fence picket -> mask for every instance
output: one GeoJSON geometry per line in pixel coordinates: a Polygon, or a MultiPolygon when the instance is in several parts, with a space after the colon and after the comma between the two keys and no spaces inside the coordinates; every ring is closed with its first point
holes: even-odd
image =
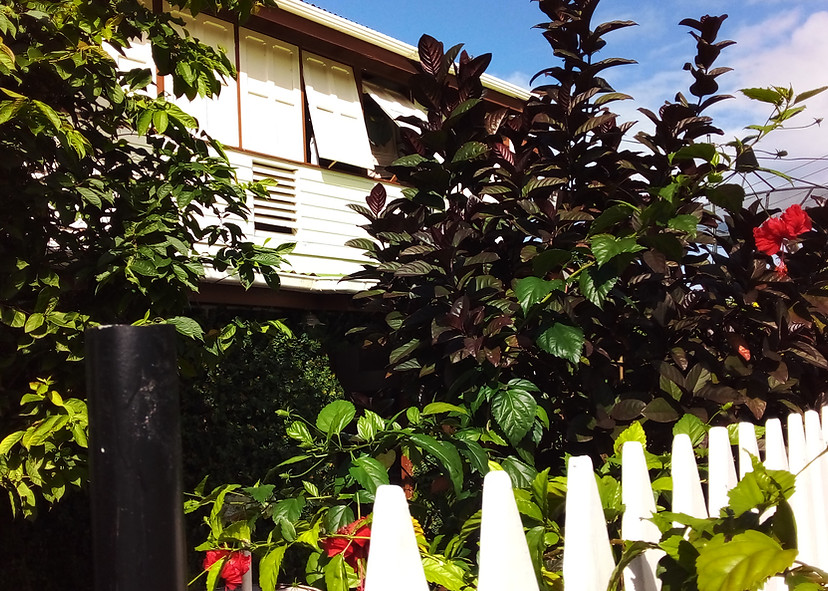
{"type": "MultiPolygon", "coordinates": [[[[828,486],[828,454],[819,456],[825,450],[828,431],[828,406],[819,412],[793,413],[787,418],[787,447],[784,442],[781,420],[774,418],[766,421],[764,439],[764,465],[771,470],[789,470],[796,475],[796,491],[790,500],[797,524],[799,553],[797,560],[828,570],[828,516],[824,499],[828,486]]],[[[591,458],[570,456],[568,464],[563,560],[564,591],[605,591],[615,565],[591,458]]],[[[672,511],[700,518],[716,515],[728,504],[728,491],[753,468],[750,456],[759,457],[760,447],[753,424],[741,423],[738,427],[738,475],[726,427],[714,427],[709,431],[708,496],[707,505],[690,437],[679,433],[673,440],[671,471],[673,484],[672,511]]],[[[478,591],[539,590],[509,475],[502,471],[491,471],[484,479],[478,591]]],[[[427,585],[404,492],[397,486],[380,486],[377,492],[364,591],[427,591],[427,585]]],[[[622,500],[626,508],[622,520],[622,537],[627,540],[657,543],[661,534],[650,518],[656,509],[644,448],[637,442],[626,442],[622,449],[622,500]]],[[[628,566],[623,575],[625,591],[660,591],[661,583],[654,572],[663,551],[650,549],[628,566]]],[[[783,577],[772,577],[762,591],[786,591],[783,577]]]]}
{"type": "MultiPolygon", "coordinates": [[[[622,517],[622,536],[625,540],[642,541],[658,543],[660,539],[660,530],[651,520],[651,516],[657,511],[643,447],[639,441],[627,441],[622,448],[622,501],[625,507],[625,511],[622,517]]],[[[647,550],[643,555],[636,558],[624,571],[624,581],[625,589],[634,589],[638,591],[660,591],[662,582],[656,577],[656,565],[665,552],[654,550],[647,550]]]]}
{"type": "Polygon", "coordinates": [[[796,475],[796,489],[790,500],[790,504],[793,511],[797,526],[797,544],[799,552],[798,558],[806,563],[814,564],[817,557],[815,533],[811,522],[810,483],[809,472],[802,472],[807,462],[807,455],[803,420],[801,415],[793,413],[788,416],[787,423],[788,447],[788,464],[790,472],[796,475]]]}
{"type": "Polygon", "coordinates": [[[563,558],[563,571],[564,591],[606,591],[614,566],[605,519],[598,491],[591,459],[587,456],[569,457],[567,477],[566,513],[564,527],[565,540],[563,558]]]}
{"type": "Polygon", "coordinates": [[[738,454],[739,460],[739,480],[741,480],[745,475],[753,470],[752,461],[752,457],[759,459],[760,455],[756,435],[755,427],[752,423],[742,422],[738,424],[738,442],[739,450],[738,454]]]}
{"type": "Polygon", "coordinates": [[[826,522],[826,514],[823,491],[825,490],[823,470],[826,456],[820,456],[821,452],[825,449],[819,415],[815,410],[809,410],[804,414],[806,449],[806,459],[809,464],[806,470],[811,517],[813,529],[815,560],[813,564],[824,567],[828,561],[828,522],[826,522]]]}
{"type": "Polygon", "coordinates": [[[777,418],[773,418],[766,421],[765,428],[765,455],[764,464],[767,469],[776,470],[788,470],[789,468],[786,449],[783,436],[781,421],[777,418]]]}
{"type": "Polygon", "coordinates": [[[510,477],[505,471],[491,471],[484,477],[480,541],[478,591],[538,591],[538,585],[517,506],[510,477]]]}
{"type": "Polygon", "coordinates": [[[737,479],[731,445],[729,439],[729,434],[726,427],[714,427],[709,430],[708,485],[708,515],[712,517],[718,517],[722,508],[726,507],[729,502],[728,493],[737,483],[737,479]]]}
{"type": "Polygon", "coordinates": [[[674,437],[672,449],[672,456],[671,473],[673,484],[673,512],[682,513],[699,518],[704,518],[708,516],[701,485],[699,474],[691,441],[687,434],[679,434],[674,437]]]}
{"type": "Polygon", "coordinates": [[[395,485],[381,485],[377,489],[373,512],[370,550],[367,562],[364,591],[429,591],[406,498],[402,488],[395,485]]]}

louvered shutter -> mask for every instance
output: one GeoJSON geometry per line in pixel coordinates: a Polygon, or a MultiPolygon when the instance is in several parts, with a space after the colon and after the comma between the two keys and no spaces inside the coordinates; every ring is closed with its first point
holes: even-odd
{"type": "Polygon", "coordinates": [[[397,117],[415,117],[423,121],[427,121],[427,115],[422,110],[417,108],[413,102],[400,93],[393,91],[371,82],[363,81],[363,90],[368,93],[381,109],[399,126],[414,129],[418,129],[410,124],[398,121],[397,117]]]}
{"type": "Polygon", "coordinates": [[[139,39],[131,39],[129,48],[124,49],[124,55],[115,50],[109,43],[103,43],[103,47],[107,52],[115,61],[119,70],[123,72],[128,72],[134,69],[149,69],[151,73],[152,81],[142,92],[146,93],[153,97],[157,96],[157,91],[155,81],[157,72],[152,55],[152,48],[146,36],[139,39]]]}
{"type": "Polygon", "coordinates": [[[348,66],[307,52],[303,52],[303,72],[306,95],[318,153],[320,158],[341,162],[368,169],[372,169],[374,165],[359,95],[352,69],[348,66]]]}
{"type": "Polygon", "coordinates": [[[266,161],[254,158],[252,162],[253,181],[271,180],[275,183],[268,186],[268,198],[255,197],[253,201],[253,217],[254,229],[257,236],[276,233],[285,234],[295,233],[298,228],[298,212],[296,196],[296,177],[297,169],[274,161],[266,161]]]}
{"type": "MultiPolygon", "coordinates": [[[[180,106],[184,111],[197,118],[200,128],[222,143],[232,146],[239,146],[239,130],[237,84],[235,80],[229,77],[225,79],[219,96],[211,99],[198,96],[190,102],[185,96],[174,100],[171,95],[172,81],[168,76],[168,98],[180,106]]],[[[236,50],[234,29],[232,24],[202,13],[194,18],[187,13],[172,11],[173,15],[182,18],[185,22],[185,27],[191,36],[212,47],[224,49],[231,63],[235,63],[236,50]]]]}
{"type": "Polygon", "coordinates": [[[240,78],[242,102],[242,144],[245,149],[298,161],[304,161],[303,113],[299,63],[299,51],[297,47],[247,29],[240,29],[240,78]]]}

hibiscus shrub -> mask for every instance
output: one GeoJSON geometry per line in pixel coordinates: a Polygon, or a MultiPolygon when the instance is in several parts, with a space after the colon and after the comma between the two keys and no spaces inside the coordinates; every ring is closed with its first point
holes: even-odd
{"type": "Polygon", "coordinates": [[[376,286],[357,296],[380,321],[364,330],[366,340],[384,345],[388,350],[389,397],[401,389],[409,399],[459,404],[496,434],[490,445],[512,448],[525,459],[549,465],[566,449],[607,453],[620,429],[638,419],[657,443],[668,445],[674,423],[688,412],[703,422],[755,419],[817,404],[828,383],[825,334],[827,285],[825,207],[813,202],[807,214],[797,206],[775,219],[731,179],[736,175],[763,174],[752,151],[756,143],[801,111],[802,101],[824,88],[796,95],[786,88],[748,89],[744,94],[770,103],[770,122],[727,146],[712,144],[708,138],[721,134],[706,111],[729,96],[717,94],[717,78],[729,69],[713,67],[721,51],[733,42],[716,40],[725,16],[683,20],[696,41],[696,58],[685,66],[692,76],[691,100],[680,93],[656,112],[641,108],[654,130],[638,132],[639,151],[622,142],[632,124],[619,122],[607,105],[630,97],[612,89],[600,74],[606,69],[631,62],[619,58],[593,59],[608,33],[633,22],[590,23],[597,2],[541,0],[540,9],[553,20],[540,26],[562,63],[541,72],[550,81],[537,88],[520,113],[487,110],[478,78],[488,60],[460,54],[456,82],[446,74],[457,52],[425,36],[420,42],[421,71],[412,82],[424,91],[417,97],[429,110],[428,121],[407,120],[420,132],[406,131],[410,154],[390,167],[410,188],[390,204],[379,184],[358,210],[369,221],[364,227],[373,239],[352,241],[374,260],[355,276],[376,281],[376,286]],[[767,253],[784,242],[787,273],[767,253]]]}
{"type": "MultiPolygon", "coordinates": [[[[358,296],[377,322],[360,330],[365,341],[388,350],[386,397],[398,403],[388,416],[356,409],[349,401],[333,401],[312,421],[293,416],[287,431],[303,452],[281,463],[255,487],[225,486],[197,494],[188,509],[209,508],[210,539],[201,548],[249,549],[260,558],[260,584],[270,591],[278,581],[297,577],[329,591],[346,591],[360,584],[361,522],[380,483],[402,483],[430,544],[422,546],[427,579],[452,591],[474,588],[475,543],[469,539],[479,524],[480,480],[490,468],[503,468],[520,489],[519,502],[532,528],[528,537],[543,590],[561,582],[554,570],[564,483],[548,474],[564,453],[613,454],[613,438],[626,429],[647,440],[650,452],[662,452],[675,431],[703,437],[710,424],[777,414],[815,404],[828,386],[826,327],[828,323],[828,210],[823,203],[767,212],[732,179],[736,174],[763,173],[752,150],[757,142],[801,111],[801,102],[819,90],[796,95],[788,89],[750,89],[744,94],[770,103],[770,122],[727,146],[709,143],[719,133],[706,111],[722,99],[716,79],[728,69],[713,66],[728,41],[716,40],[725,16],[684,20],[696,42],[688,99],[682,92],[655,112],[641,109],[653,129],[639,133],[637,151],[622,143],[632,124],[619,123],[609,104],[630,98],[610,87],[601,72],[630,60],[596,57],[610,32],[634,24],[623,20],[593,25],[594,0],[539,0],[549,22],[539,25],[560,62],[540,74],[548,77],[518,113],[487,107],[480,78],[488,62],[424,36],[419,43],[420,67],[412,82],[416,99],[428,109],[427,121],[409,118],[403,134],[410,152],[391,167],[406,187],[402,198],[390,202],[379,184],[356,210],[366,217],[368,238],[352,241],[374,261],[356,276],[377,284],[358,296]]],[[[617,485],[602,480],[604,491],[620,502],[617,485]]]]}

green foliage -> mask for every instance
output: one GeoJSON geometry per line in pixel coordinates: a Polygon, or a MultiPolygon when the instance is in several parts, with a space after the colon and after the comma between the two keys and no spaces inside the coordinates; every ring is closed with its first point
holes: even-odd
{"type": "Polygon", "coordinates": [[[294,443],[296,433],[285,414],[286,409],[312,417],[326,404],[342,396],[342,389],[329,367],[328,359],[319,342],[305,334],[285,334],[283,327],[249,321],[236,320],[225,325],[218,334],[208,334],[208,345],[218,343],[222,337],[231,347],[218,354],[220,361],[184,382],[181,390],[183,455],[186,486],[191,488],[207,474],[213,482],[254,483],[273,466],[294,455],[297,450],[294,443]]]}
{"type": "MultiPolygon", "coordinates": [[[[236,75],[227,56],[181,34],[177,21],[167,14],[155,14],[137,0],[35,2],[24,0],[0,3],[0,200],[0,385],[0,435],[7,443],[0,458],[0,483],[10,491],[12,504],[30,517],[39,496],[51,503],[61,497],[62,486],[81,484],[85,454],[83,361],[85,328],[101,324],[171,322],[191,346],[201,348],[202,329],[186,314],[189,293],[196,291],[207,266],[234,276],[247,287],[258,273],[271,285],[278,285],[276,269],[291,246],[265,248],[245,242],[239,223],[246,218],[248,193],[265,194],[261,185],[239,183],[219,144],[192,134],[196,121],[163,98],[148,94],[151,77],[148,70],[119,71],[103,44],[120,53],[142,35],[150,40],[160,75],[171,74],[176,95],[211,96],[220,91],[220,78],[236,75]],[[33,411],[25,393],[32,382],[53,384],[65,401],[63,407],[52,400],[33,411]],[[40,428],[37,445],[12,444],[7,436],[40,428]],[[54,466],[47,458],[60,454],[54,466]]],[[[216,7],[250,11],[251,1],[186,2],[193,10],[216,7]]]]}
{"type": "MultiPolygon", "coordinates": [[[[351,241],[373,261],[352,277],[377,283],[358,296],[377,323],[357,332],[387,353],[387,396],[398,404],[384,416],[339,399],[310,419],[291,412],[286,432],[300,451],[280,462],[254,488],[228,485],[196,493],[187,510],[204,512],[210,535],[200,549],[223,547],[250,550],[267,560],[261,586],[270,590],[283,575],[333,590],[355,587],[362,575],[339,553],[323,550],[326,541],[353,534],[342,528],[362,519],[380,484],[399,481],[410,496],[412,513],[422,526],[424,564],[429,581],[455,591],[475,586],[471,535],[479,525],[480,479],[489,469],[504,469],[511,477],[539,582],[543,590],[559,589],[565,478],[548,476],[562,454],[584,449],[607,456],[596,480],[612,538],[618,538],[622,510],[619,477],[621,444],[636,440],[662,452],[674,433],[685,433],[700,444],[711,424],[814,402],[825,388],[828,209],[809,208],[814,228],[786,246],[787,275],[775,271],[772,257],[757,251],[753,232],[772,212],[759,212],[759,203],[746,205],[743,187],[729,181],[732,175],[759,171],[752,148],[763,132],[723,147],[707,139],[720,133],[705,111],[722,99],[715,79],[727,70],[712,65],[729,41],[716,41],[724,16],[682,21],[693,30],[697,55],[688,66],[691,101],[681,93],[654,113],[642,108],[653,129],[638,134],[639,152],[621,143],[632,124],[619,124],[609,105],[629,97],[612,89],[601,73],[631,61],[618,58],[595,59],[610,32],[635,24],[623,20],[593,25],[596,2],[541,0],[538,5],[551,21],[538,25],[560,62],[538,74],[546,79],[518,113],[486,105],[480,78],[489,61],[424,36],[419,43],[420,66],[410,82],[415,99],[429,110],[427,122],[410,118],[402,132],[409,152],[390,167],[407,188],[392,202],[379,184],[355,210],[365,217],[368,239],[351,241]]],[[[735,585],[758,585],[774,571],[790,568],[789,475],[757,469],[733,493],[731,510],[712,520],[698,520],[662,511],[658,517],[664,530],[664,589],[727,589],[735,585]],[[697,557],[711,562],[710,574],[699,578],[697,557]],[[759,523],[761,512],[776,506],[774,517],[759,523]]],[[[658,494],[670,490],[669,456],[645,454],[658,494]]],[[[792,93],[773,103],[776,128],[800,111],[792,93]]],[[[629,544],[624,561],[648,547],[629,544]]]]}
{"type": "Polygon", "coordinates": [[[35,517],[37,510],[36,489],[47,503],[55,503],[63,497],[68,486],[79,487],[86,477],[86,468],[83,454],[78,448],[87,449],[88,416],[85,401],[73,398],[64,400],[58,392],[51,389],[52,383],[46,380],[40,380],[30,384],[30,392],[22,396],[20,416],[29,417],[30,422],[26,428],[12,432],[0,442],[0,482],[8,491],[12,513],[18,510],[26,517],[35,517]]]}
{"type": "MultiPolygon", "coordinates": [[[[461,409],[442,419],[405,412],[384,420],[371,411],[356,412],[353,403],[337,399],[322,408],[312,423],[291,412],[283,412],[290,422],[286,430],[299,452],[285,459],[254,486],[222,485],[205,494],[203,482],[185,505],[186,512],[209,510],[203,518],[210,532],[207,540],[196,549],[203,550],[220,547],[250,550],[264,561],[259,582],[263,589],[272,589],[285,576],[306,578],[307,583],[333,589],[353,587],[361,576],[337,554],[328,557],[320,543],[343,534],[341,529],[366,514],[366,505],[372,502],[378,486],[399,478],[402,455],[416,460],[417,469],[414,478],[420,482],[451,481],[453,488],[421,488],[416,492],[412,512],[427,532],[448,531],[468,520],[474,521],[478,507],[466,503],[465,485],[473,480],[479,487],[483,472],[488,470],[485,451],[473,440],[463,443],[446,436],[446,428],[468,420],[468,410],[461,409]],[[432,508],[448,494],[457,510],[456,521],[444,524],[432,508]],[[417,418],[404,426],[403,413],[417,418]],[[483,460],[468,451],[476,446],[483,460]]],[[[471,583],[471,549],[464,544],[473,527],[464,528],[448,539],[438,533],[430,546],[426,546],[426,570],[428,579],[455,591],[466,589],[471,583]]]]}
{"type": "MultiPolygon", "coordinates": [[[[602,76],[605,69],[632,63],[620,58],[593,59],[611,32],[635,24],[627,21],[593,24],[594,2],[542,0],[539,7],[552,20],[539,25],[560,62],[538,74],[543,81],[519,113],[485,106],[479,77],[489,56],[472,58],[425,35],[419,43],[420,66],[411,83],[418,101],[430,110],[427,122],[408,121],[419,129],[403,132],[410,152],[391,168],[408,185],[403,198],[389,202],[379,185],[359,210],[368,220],[364,227],[376,243],[367,253],[374,260],[354,277],[378,282],[358,299],[385,321],[365,329],[365,340],[388,348],[389,388],[408,390],[409,401],[427,392],[428,401],[465,402],[477,413],[479,393],[497,391],[514,379],[531,382],[536,405],[549,417],[552,433],[564,433],[570,451],[583,442],[595,454],[612,450],[612,436],[633,420],[640,421],[656,446],[669,444],[672,424],[690,412],[703,422],[754,418],[812,404],[826,391],[827,363],[828,210],[823,206],[808,209],[814,228],[786,246],[787,274],[777,271],[774,258],[756,249],[753,232],[772,213],[746,200],[743,187],[730,181],[735,174],[762,173],[753,152],[754,144],[801,112],[805,100],[825,89],[800,93],[782,88],[746,90],[747,96],[770,103],[774,111],[767,124],[734,144],[716,145],[709,138],[720,134],[706,110],[728,96],[717,95],[717,78],[729,69],[713,66],[721,51],[733,42],[716,40],[725,16],[682,21],[696,39],[696,58],[688,65],[691,101],[682,92],[656,112],[640,108],[653,129],[637,133],[638,151],[623,141],[630,127],[609,110],[614,101],[632,98],[615,91],[602,76]]],[[[512,399],[483,396],[482,422],[492,417],[517,453],[554,462],[562,447],[552,434],[532,438],[534,446],[523,445],[527,422],[512,419],[512,399]]]]}

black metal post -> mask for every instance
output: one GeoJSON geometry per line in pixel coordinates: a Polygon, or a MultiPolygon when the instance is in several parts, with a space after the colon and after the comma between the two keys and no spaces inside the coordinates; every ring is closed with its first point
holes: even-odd
{"type": "Polygon", "coordinates": [[[95,591],[185,591],[186,583],[181,473],[181,446],[175,328],[169,324],[139,327],[118,325],[90,329],[87,333],[87,378],[90,420],[90,465],[95,585],[95,591]]]}

